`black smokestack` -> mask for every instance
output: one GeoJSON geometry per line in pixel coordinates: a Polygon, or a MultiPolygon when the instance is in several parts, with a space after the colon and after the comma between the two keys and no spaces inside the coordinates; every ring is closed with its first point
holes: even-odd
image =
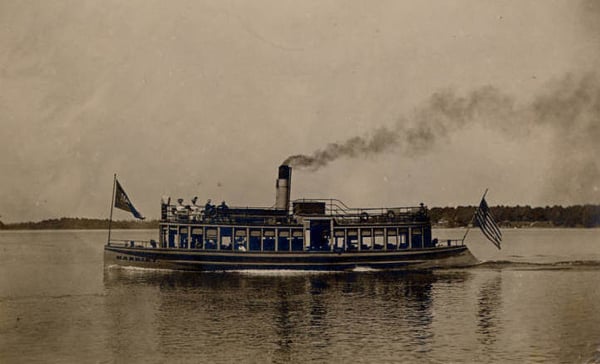
{"type": "Polygon", "coordinates": [[[398,152],[406,156],[416,156],[427,152],[449,135],[477,123],[497,132],[503,136],[512,138],[535,137],[536,133],[546,131],[553,135],[554,165],[545,190],[549,196],[559,194],[570,202],[587,201],[600,201],[600,107],[600,82],[596,73],[577,76],[569,75],[549,83],[544,92],[536,96],[528,103],[518,104],[512,95],[505,94],[490,85],[475,89],[463,96],[457,94],[452,90],[443,90],[435,93],[409,117],[403,117],[392,127],[381,127],[366,135],[354,137],[342,142],[331,143],[309,155],[300,154],[287,157],[284,164],[313,171],[319,169],[340,158],[361,158],[386,152],[398,152]]]}
{"type": "Polygon", "coordinates": [[[276,182],[276,198],[275,209],[283,209],[287,211],[289,210],[290,199],[291,189],[291,174],[292,168],[288,165],[284,164],[279,167],[278,172],[278,178],[276,182]]]}

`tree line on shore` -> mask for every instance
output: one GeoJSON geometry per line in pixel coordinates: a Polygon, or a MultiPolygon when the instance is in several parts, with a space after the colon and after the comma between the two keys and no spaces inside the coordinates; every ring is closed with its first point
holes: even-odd
{"type": "MultiPolygon", "coordinates": [[[[495,219],[501,227],[527,227],[531,226],[552,227],[600,227],[600,205],[577,205],[565,207],[559,206],[534,207],[518,206],[500,206],[490,207],[495,219]]],[[[109,219],[73,218],[64,216],[63,218],[43,220],[38,222],[2,223],[0,220],[0,229],[7,230],[31,230],[54,229],[109,229],[109,219]]],[[[459,206],[457,207],[434,207],[428,210],[432,222],[435,226],[444,227],[467,227],[471,222],[476,206],[459,206]]],[[[112,222],[111,228],[116,229],[154,229],[158,227],[158,220],[121,220],[112,222]]]]}
{"type": "MultiPolygon", "coordinates": [[[[596,227],[600,227],[600,205],[577,205],[565,207],[561,206],[550,206],[542,207],[518,206],[501,206],[489,207],[497,223],[502,227],[526,227],[530,226],[553,227],[584,227],[589,228],[596,227]]],[[[475,210],[477,206],[460,206],[456,207],[445,207],[441,208],[437,207],[431,208],[429,213],[433,224],[446,227],[464,227],[470,224],[475,210]]]]}
{"type": "MultiPolygon", "coordinates": [[[[3,224],[0,220],[0,229],[9,230],[33,230],[56,229],[99,229],[106,230],[109,226],[109,219],[78,218],[64,217],[63,218],[42,220],[38,222],[24,222],[3,224]]],[[[136,220],[120,220],[111,222],[111,229],[152,229],[158,227],[158,220],[146,220],[142,221],[136,220]]]]}

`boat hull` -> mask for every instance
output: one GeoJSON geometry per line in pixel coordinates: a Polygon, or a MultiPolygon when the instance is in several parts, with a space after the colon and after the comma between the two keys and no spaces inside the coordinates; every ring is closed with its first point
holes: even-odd
{"type": "Polygon", "coordinates": [[[478,262],[466,246],[439,247],[427,249],[420,249],[396,251],[354,252],[246,252],[224,251],[197,251],[191,250],[110,246],[106,245],[104,251],[105,265],[113,265],[160,269],[203,271],[260,270],[296,270],[319,271],[336,271],[353,270],[359,268],[395,270],[414,270],[471,266],[478,262]]]}

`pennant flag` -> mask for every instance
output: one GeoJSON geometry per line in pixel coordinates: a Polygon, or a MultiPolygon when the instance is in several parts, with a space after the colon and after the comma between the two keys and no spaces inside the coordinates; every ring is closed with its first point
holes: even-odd
{"type": "Polygon", "coordinates": [[[485,197],[483,197],[480,204],[475,213],[475,219],[478,225],[485,236],[489,240],[499,249],[501,249],[502,234],[485,200],[485,197]]]}
{"type": "Polygon", "coordinates": [[[118,180],[116,180],[116,188],[114,202],[114,207],[127,211],[132,213],[135,218],[141,219],[145,219],[136,209],[131,202],[118,180]]]}

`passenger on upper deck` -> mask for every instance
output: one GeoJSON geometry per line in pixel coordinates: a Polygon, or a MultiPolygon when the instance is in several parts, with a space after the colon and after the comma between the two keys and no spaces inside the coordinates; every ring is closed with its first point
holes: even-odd
{"type": "Polygon", "coordinates": [[[177,201],[178,203],[175,208],[176,210],[177,218],[181,220],[187,220],[187,219],[189,215],[189,211],[188,207],[184,206],[183,203],[184,200],[180,197],[177,201]]]}
{"type": "Polygon", "coordinates": [[[196,203],[198,199],[198,198],[196,195],[195,197],[191,199],[192,204],[190,207],[191,212],[190,215],[191,219],[194,221],[200,220],[201,212],[201,208],[196,203]]]}
{"type": "Polygon", "coordinates": [[[212,217],[216,214],[216,210],[215,206],[211,204],[211,199],[208,199],[205,205],[204,212],[204,216],[207,217],[212,217]]]}

